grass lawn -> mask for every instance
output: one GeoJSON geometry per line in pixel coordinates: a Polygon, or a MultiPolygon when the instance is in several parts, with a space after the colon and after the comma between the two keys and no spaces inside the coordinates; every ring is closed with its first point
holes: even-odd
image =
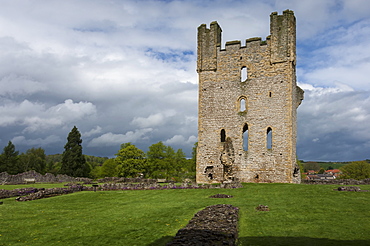
{"type": "MultiPolygon", "coordinates": [[[[240,208],[239,231],[239,245],[370,245],[370,192],[341,192],[332,190],[339,185],[254,184],[245,184],[242,189],[176,190],[154,190],[81,192],[39,200],[24,202],[16,202],[14,198],[3,199],[4,204],[0,206],[0,245],[126,245],[130,246],[139,245],[166,245],[180,228],[184,227],[197,211],[214,204],[231,204],[240,208]],[[233,195],[233,198],[213,199],[208,197],[218,193],[233,195]],[[271,210],[267,212],[259,212],[254,209],[260,204],[268,205],[271,210]]],[[[361,189],[370,189],[370,185],[362,185],[361,189]]]]}

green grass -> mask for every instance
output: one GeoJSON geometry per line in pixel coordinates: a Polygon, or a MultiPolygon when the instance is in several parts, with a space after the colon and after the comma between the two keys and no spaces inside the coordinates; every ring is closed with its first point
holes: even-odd
{"type": "MultiPolygon", "coordinates": [[[[174,190],[114,191],[81,192],[39,200],[24,202],[17,202],[12,198],[1,200],[5,203],[0,206],[0,245],[153,245],[165,245],[176,233],[180,228],[184,227],[197,211],[214,204],[231,204],[240,208],[239,231],[239,245],[370,245],[370,192],[340,192],[332,190],[338,185],[253,184],[246,184],[240,189],[174,190]],[[223,199],[213,199],[208,197],[218,193],[233,195],[233,198],[223,199]],[[271,210],[267,212],[259,212],[254,209],[260,204],[268,205],[271,210]]],[[[370,185],[365,185],[360,188],[370,190],[370,185]]]]}

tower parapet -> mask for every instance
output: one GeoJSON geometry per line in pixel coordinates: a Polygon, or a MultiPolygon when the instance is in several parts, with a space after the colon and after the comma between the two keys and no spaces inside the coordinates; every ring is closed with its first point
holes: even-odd
{"type": "Polygon", "coordinates": [[[285,10],[282,15],[278,15],[277,12],[273,12],[270,16],[270,21],[271,43],[271,62],[274,63],[292,61],[295,63],[296,55],[296,20],[293,11],[289,10],[285,10]]]}
{"type": "Polygon", "coordinates": [[[215,21],[210,24],[210,28],[208,30],[205,23],[198,27],[198,54],[197,71],[208,71],[217,69],[217,50],[221,45],[221,34],[222,30],[216,21],[215,21]]]}

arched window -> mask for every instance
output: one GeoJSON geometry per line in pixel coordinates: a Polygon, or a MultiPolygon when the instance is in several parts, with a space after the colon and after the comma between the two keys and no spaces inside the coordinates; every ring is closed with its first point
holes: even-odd
{"type": "Polygon", "coordinates": [[[226,133],[224,129],[222,129],[220,134],[221,140],[221,142],[225,142],[226,138],[226,133]]]}
{"type": "Polygon", "coordinates": [[[240,112],[242,112],[246,111],[246,99],[245,98],[241,98],[239,102],[240,106],[239,104],[240,108],[240,112]]]}
{"type": "Polygon", "coordinates": [[[248,124],[245,124],[243,128],[243,147],[244,151],[248,151],[249,139],[249,133],[248,124]]]}
{"type": "Polygon", "coordinates": [[[245,82],[247,80],[248,76],[247,71],[247,67],[243,66],[241,69],[241,82],[245,82]]]}
{"type": "Polygon", "coordinates": [[[272,149],[272,130],[269,126],[267,129],[266,141],[267,139],[267,149],[272,149]]]}

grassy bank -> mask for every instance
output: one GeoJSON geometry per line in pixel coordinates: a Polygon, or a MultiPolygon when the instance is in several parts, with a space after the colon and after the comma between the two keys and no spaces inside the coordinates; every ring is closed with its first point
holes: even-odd
{"type": "MultiPolygon", "coordinates": [[[[231,204],[240,208],[239,233],[239,245],[370,245],[370,192],[342,192],[334,191],[335,185],[256,184],[245,184],[244,188],[226,190],[220,189],[198,190],[152,190],[81,192],[39,200],[24,202],[16,202],[13,198],[1,200],[5,203],[0,206],[1,225],[0,230],[0,245],[148,245],[163,245],[173,237],[179,229],[186,225],[196,212],[210,205],[217,204],[231,204]],[[232,194],[234,198],[214,199],[208,197],[217,193],[232,194]],[[254,208],[260,204],[268,205],[271,210],[267,212],[257,212],[254,208]]],[[[361,189],[370,189],[370,186],[363,185],[361,189]]]]}

